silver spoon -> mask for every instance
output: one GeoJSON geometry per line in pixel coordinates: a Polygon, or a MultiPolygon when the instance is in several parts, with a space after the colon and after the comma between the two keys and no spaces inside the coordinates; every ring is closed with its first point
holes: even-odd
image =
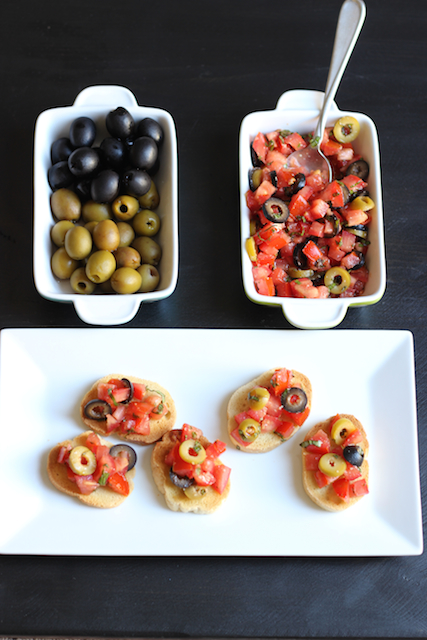
{"type": "Polygon", "coordinates": [[[308,174],[316,170],[320,172],[325,182],[332,180],[332,169],[328,160],[320,150],[320,145],[322,141],[326,121],[330,106],[334,99],[340,82],[358,38],[366,15],[366,8],[363,0],[345,0],[341,8],[338,20],[329,72],[325,90],[325,97],[313,139],[314,146],[309,145],[302,150],[293,152],[287,159],[286,167],[302,169],[303,173],[308,174]]]}

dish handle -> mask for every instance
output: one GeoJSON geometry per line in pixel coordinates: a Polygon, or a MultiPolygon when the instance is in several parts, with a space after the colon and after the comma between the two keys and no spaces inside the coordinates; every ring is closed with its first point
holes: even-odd
{"type": "Polygon", "coordinates": [[[73,303],[77,314],[85,323],[92,325],[100,325],[104,326],[119,325],[129,322],[135,316],[139,309],[141,302],[135,295],[98,295],[94,296],[81,296],[73,303]]]}
{"type": "Polygon", "coordinates": [[[342,299],[328,300],[312,300],[314,306],[315,303],[315,313],[313,313],[313,305],[306,303],[310,301],[303,299],[289,299],[284,300],[281,304],[284,316],[294,326],[301,329],[325,329],[332,328],[341,323],[345,316],[349,305],[349,301],[342,299]]]}
{"type": "Polygon", "coordinates": [[[137,100],[132,92],[125,87],[116,85],[93,85],[85,88],[78,94],[74,102],[74,106],[102,106],[109,105],[116,106],[133,107],[138,106],[137,100]]]}

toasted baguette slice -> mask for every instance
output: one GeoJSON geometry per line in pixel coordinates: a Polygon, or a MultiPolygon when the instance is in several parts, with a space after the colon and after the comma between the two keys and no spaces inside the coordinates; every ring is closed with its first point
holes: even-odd
{"type": "MultiPolygon", "coordinates": [[[[263,453],[268,452],[276,448],[289,438],[285,438],[273,432],[261,432],[259,436],[252,443],[247,446],[242,446],[231,434],[237,426],[234,416],[249,409],[248,392],[256,386],[266,387],[270,387],[270,381],[276,369],[271,369],[237,389],[230,398],[227,409],[228,429],[231,441],[239,450],[250,453],[263,453]]],[[[301,387],[307,396],[307,405],[311,411],[312,395],[312,387],[309,378],[301,373],[296,371],[292,371],[291,385],[301,387]]],[[[290,437],[292,437],[301,427],[296,426],[290,437]]]]}
{"type": "MultiPolygon", "coordinates": [[[[69,479],[67,473],[67,465],[57,462],[59,452],[62,446],[69,444],[73,447],[81,445],[85,445],[87,437],[92,432],[88,431],[79,435],[72,440],[67,440],[58,444],[49,452],[47,466],[47,471],[49,478],[54,486],[60,491],[78,499],[87,505],[100,508],[112,508],[120,505],[128,496],[124,496],[114,491],[107,486],[101,486],[97,488],[91,493],[87,495],[81,494],[76,484],[69,479]]],[[[135,475],[135,467],[126,473],[126,477],[129,483],[130,494],[133,490],[134,486],[133,479],[135,475]]],[[[107,439],[100,438],[101,444],[109,447],[114,446],[107,439]]]]}
{"type": "Polygon", "coordinates": [[[80,406],[80,414],[84,425],[99,434],[104,436],[113,435],[118,438],[126,441],[144,445],[152,444],[160,439],[165,433],[173,428],[176,418],[176,410],[174,402],[169,392],[158,383],[132,376],[125,376],[121,374],[110,374],[96,381],[91,388],[85,395],[80,406]],[[148,389],[159,392],[164,395],[165,400],[168,410],[166,414],[157,420],[150,420],[150,433],[146,435],[131,432],[127,433],[114,432],[110,433],[106,430],[106,420],[96,420],[88,418],[85,414],[84,409],[87,403],[92,400],[97,399],[97,388],[99,383],[106,383],[110,380],[116,378],[120,379],[126,378],[133,383],[144,384],[148,389]]]}
{"type": "MultiPolygon", "coordinates": [[[[302,448],[303,464],[303,485],[307,494],[313,502],[323,509],[330,511],[342,511],[356,504],[363,496],[358,496],[350,497],[347,502],[337,495],[331,483],[321,488],[317,484],[314,471],[306,471],[304,458],[307,454],[306,449],[302,448]]],[[[362,441],[357,444],[364,450],[364,459],[360,468],[361,476],[357,480],[364,479],[368,485],[369,477],[369,465],[367,460],[369,449],[369,443],[364,428],[358,419],[354,415],[340,413],[340,417],[349,419],[356,427],[362,435],[362,441]]],[[[331,418],[315,425],[306,435],[305,440],[310,440],[321,429],[330,435],[330,422],[331,418]]]]}
{"type": "MultiPolygon", "coordinates": [[[[174,511],[180,511],[186,513],[192,512],[198,514],[209,514],[213,512],[222,504],[229,494],[230,488],[230,479],[221,495],[216,490],[209,486],[205,487],[206,493],[202,498],[194,499],[188,498],[182,489],[176,486],[171,480],[169,474],[170,468],[165,462],[165,457],[172,449],[181,437],[181,429],[175,429],[164,435],[161,441],[157,442],[153,448],[151,460],[151,467],[154,481],[158,489],[164,496],[168,508],[174,511]]],[[[205,450],[210,444],[208,439],[203,436],[199,439],[205,450]]]]}

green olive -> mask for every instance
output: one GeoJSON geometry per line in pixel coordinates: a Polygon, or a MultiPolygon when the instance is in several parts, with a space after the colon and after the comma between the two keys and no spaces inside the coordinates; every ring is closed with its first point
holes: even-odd
{"type": "Polygon", "coordinates": [[[124,195],[117,197],[112,204],[112,211],[115,218],[120,221],[126,221],[132,219],[139,210],[139,204],[138,199],[132,196],[128,195],[124,195]]]}
{"type": "Polygon", "coordinates": [[[96,469],[97,463],[95,455],[88,447],[80,445],[73,448],[70,452],[68,462],[72,471],[80,476],[93,474],[96,469]]]}
{"type": "Polygon", "coordinates": [[[137,250],[131,247],[120,247],[113,252],[117,263],[117,268],[124,267],[129,267],[135,269],[139,267],[141,263],[141,259],[139,254],[137,250]]]}
{"type": "Polygon", "coordinates": [[[141,276],[141,286],[139,292],[147,293],[152,291],[156,289],[158,285],[160,277],[158,271],[155,266],[148,264],[142,264],[137,270],[141,276]]]}
{"type": "Polygon", "coordinates": [[[155,212],[148,209],[143,209],[136,214],[132,221],[132,225],[137,235],[149,236],[153,236],[159,232],[160,226],[160,220],[159,216],[155,212]]]}
{"type": "Polygon", "coordinates": [[[351,142],[355,140],[359,134],[360,130],[360,125],[358,121],[354,117],[350,116],[344,116],[339,118],[335,124],[333,130],[334,135],[337,141],[341,143],[346,143],[351,142]]]}
{"type": "Polygon", "coordinates": [[[119,247],[123,247],[128,246],[131,244],[135,237],[135,233],[132,227],[129,223],[123,222],[118,222],[117,225],[119,232],[120,236],[120,240],[119,247]]]}
{"type": "Polygon", "coordinates": [[[50,200],[52,212],[58,220],[77,220],[80,218],[82,211],[81,202],[77,195],[72,191],[66,188],[62,188],[52,193],[50,200]]]}
{"type": "Polygon", "coordinates": [[[183,489],[184,494],[191,500],[198,500],[206,496],[207,492],[207,487],[199,485],[195,483],[183,489]]]}
{"type": "Polygon", "coordinates": [[[192,464],[201,464],[206,458],[206,451],[203,446],[198,440],[193,439],[189,439],[182,442],[179,447],[179,455],[181,459],[192,464]]]}
{"type": "Polygon", "coordinates": [[[319,460],[318,467],[321,472],[330,477],[338,477],[342,475],[346,470],[347,466],[345,460],[340,455],[332,453],[327,453],[322,456],[319,460]]]}
{"type": "Polygon", "coordinates": [[[264,408],[267,404],[270,398],[270,394],[267,388],[256,386],[249,391],[248,396],[248,402],[251,409],[256,410],[260,410],[264,408]]]}
{"type": "Polygon", "coordinates": [[[97,224],[93,231],[93,240],[96,247],[101,250],[113,251],[117,249],[120,243],[120,234],[116,223],[112,220],[103,220],[97,224]]]}
{"type": "Polygon", "coordinates": [[[75,226],[68,231],[65,237],[65,243],[64,245],[68,255],[76,260],[81,260],[87,257],[90,253],[92,249],[92,237],[89,231],[84,226],[75,226]]]}
{"type": "Polygon", "coordinates": [[[350,203],[349,207],[352,209],[356,209],[364,211],[364,212],[369,211],[375,207],[374,201],[368,196],[358,196],[350,203]]]}
{"type": "Polygon", "coordinates": [[[314,274],[314,270],[306,269],[307,270],[302,269],[298,269],[293,267],[289,267],[288,272],[289,276],[293,279],[304,278],[311,278],[314,274]]]}
{"type": "Polygon", "coordinates": [[[86,272],[84,267],[78,267],[72,274],[70,278],[70,284],[72,288],[76,293],[83,294],[91,294],[95,290],[96,286],[92,281],[87,278],[86,272]]]}
{"type": "Polygon", "coordinates": [[[339,418],[333,425],[331,431],[331,437],[338,445],[342,445],[348,436],[356,430],[355,425],[349,419],[345,418],[339,418]]]}
{"type": "Polygon", "coordinates": [[[82,217],[85,222],[97,221],[98,222],[108,219],[112,219],[112,212],[110,204],[102,203],[98,203],[91,200],[83,204],[82,210],[82,217]]]}
{"type": "Polygon", "coordinates": [[[78,261],[70,257],[67,253],[64,247],[59,247],[54,253],[51,260],[51,267],[54,274],[57,278],[62,279],[69,279],[74,271],[79,265],[78,261]]]}
{"type": "Polygon", "coordinates": [[[151,238],[147,236],[140,236],[135,238],[132,245],[140,254],[142,263],[150,264],[156,266],[159,262],[161,258],[162,251],[160,246],[151,238]]]}
{"type": "Polygon", "coordinates": [[[160,200],[158,192],[155,184],[153,180],[151,182],[150,189],[143,195],[138,198],[140,205],[143,209],[152,209],[150,210],[156,209],[159,204],[160,200]]]}
{"type": "Polygon", "coordinates": [[[141,284],[141,277],[137,270],[129,267],[121,267],[116,270],[111,277],[110,281],[113,289],[116,293],[123,294],[132,294],[138,291],[141,284]]]}
{"type": "Polygon", "coordinates": [[[261,427],[259,423],[255,420],[251,418],[246,418],[239,424],[238,431],[241,438],[246,442],[253,442],[259,436],[261,431],[261,427]]]}
{"type": "Polygon", "coordinates": [[[351,282],[351,278],[349,272],[345,269],[341,267],[334,267],[327,270],[324,277],[324,283],[329,290],[333,294],[338,294],[342,293],[350,286],[351,282]]]}
{"type": "Polygon", "coordinates": [[[74,227],[74,223],[69,220],[60,220],[52,227],[51,232],[51,238],[55,245],[59,247],[64,246],[65,236],[70,229],[74,227]]]}
{"type": "Polygon", "coordinates": [[[112,253],[106,250],[100,250],[91,254],[86,265],[86,274],[89,279],[96,284],[102,283],[108,280],[114,272],[116,268],[116,261],[112,253]]]}
{"type": "Polygon", "coordinates": [[[91,236],[93,235],[93,231],[94,229],[98,223],[97,221],[91,221],[89,222],[88,222],[84,225],[86,229],[90,232],[91,236]]]}

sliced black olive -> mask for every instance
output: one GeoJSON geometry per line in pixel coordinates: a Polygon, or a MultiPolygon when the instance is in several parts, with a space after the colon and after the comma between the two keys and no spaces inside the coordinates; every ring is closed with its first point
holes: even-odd
{"type": "Polygon", "coordinates": [[[359,190],[361,189],[357,190],[355,190],[350,192],[350,201],[352,201],[358,197],[369,197],[369,191],[366,189],[359,190]]]}
{"type": "Polygon", "coordinates": [[[169,472],[169,475],[171,480],[174,485],[182,489],[188,488],[190,486],[194,483],[194,479],[191,478],[191,479],[186,476],[180,476],[173,472],[172,467],[169,472]]]}
{"type": "Polygon", "coordinates": [[[250,149],[251,153],[251,157],[252,165],[255,167],[261,167],[263,163],[262,162],[255,151],[252,144],[251,143],[250,149]]]}
{"type": "Polygon", "coordinates": [[[349,165],[346,171],[346,175],[353,175],[359,178],[364,181],[365,181],[369,174],[369,165],[365,160],[361,159],[354,162],[349,165]]]}
{"type": "Polygon", "coordinates": [[[341,225],[340,221],[337,216],[333,213],[331,214],[327,214],[324,219],[327,220],[332,223],[333,228],[333,232],[329,233],[324,233],[324,237],[331,238],[331,237],[335,237],[341,230],[341,225]]]}
{"type": "Polygon", "coordinates": [[[137,460],[137,456],[135,450],[131,446],[124,444],[119,444],[111,447],[109,453],[114,457],[125,456],[128,460],[128,466],[127,471],[131,470],[135,465],[137,460]]]}
{"type": "Polygon", "coordinates": [[[293,258],[295,266],[299,270],[306,270],[308,262],[307,257],[302,251],[302,250],[306,243],[299,243],[295,245],[293,252],[293,258]]]}
{"type": "Polygon", "coordinates": [[[123,378],[121,380],[125,386],[129,388],[131,390],[127,399],[121,402],[121,404],[126,404],[130,402],[134,395],[134,388],[133,384],[130,380],[123,378]]]}
{"type": "Polygon", "coordinates": [[[249,179],[249,184],[251,191],[255,191],[261,183],[262,175],[262,169],[259,167],[251,167],[253,168],[249,169],[248,175],[249,179]]]}
{"type": "Polygon", "coordinates": [[[111,414],[112,412],[111,406],[105,400],[95,399],[90,401],[85,405],[84,410],[85,415],[90,419],[99,420],[104,420],[108,414],[111,414]]]}
{"type": "Polygon", "coordinates": [[[353,269],[358,269],[364,266],[365,264],[365,257],[363,253],[358,251],[355,251],[356,254],[359,258],[359,263],[357,264],[353,267],[349,269],[350,271],[353,269]]]}
{"type": "Polygon", "coordinates": [[[282,405],[286,411],[293,413],[297,413],[302,412],[306,408],[307,402],[307,397],[304,391],[297,387],[291,387],[283,392],[281,396],[281,401],[282,405]]]}
{"type": "Polygon", "coordinates": [[[361,224],[349,227],[345,227],[346,231],[347,231],[360,238],[366,239],[368,235],[368,230],[366,226],[361,224]]]}
{"type": "Polygon", "coordinates": [[[271,183],[272,181],[273,186],[277,188],[278,185],[277,172],[274,170],[270,172],[271,183]]]}
{"type": "Polygon", "coordinates": [[[346,461],[355,466],[359,467],[362,465],[364,458],[364,453],[361,447],[357,445],[347,445],[343,450],[343,455],[346,461]]]}
{"type": "Polygon", "coordinates": [[[278,198],[272,197],[265,202],[262,207],[264,215],[269,221],[276,223],[281,223],[286,221],[289,216],[289,209],[286,203],[278,198]]]}
{"type": "Polygon", "coordinates": [[[284,192],[286,196],[290,197],[296,193],[305,186],[306,180],[304,173],[297,173],[294,177],[292,184],[285,188],[284,192]]]}
{"type": "Polygon", "coordinates": [[[343,183],[340,182],[340,186],[341,184],[343,198],[344,206],[349,203],[350,199],[350,191],[347,186],[343,183]]]}

